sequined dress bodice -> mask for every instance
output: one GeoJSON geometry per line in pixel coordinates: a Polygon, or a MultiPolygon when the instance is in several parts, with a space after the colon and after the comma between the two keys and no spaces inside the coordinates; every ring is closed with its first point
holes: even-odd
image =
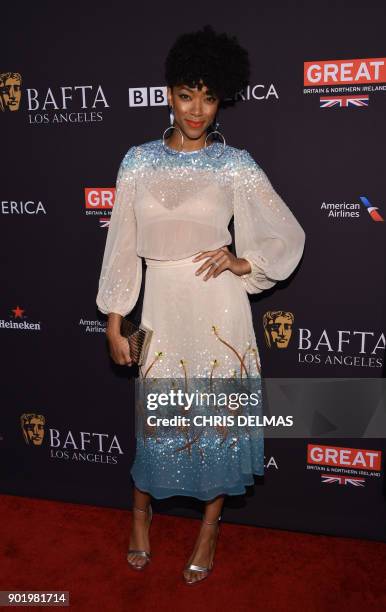
{"type": "Polygon", "coordinates": [[[147,148],[146,156],[136,174],[136,194],[134,205],[137,222],[137,253],[143,257],[170,260],[183,258],[203,250],[214,249],[233,241],[227,228],[233,215],[233,177],[231,171],[232,155],[230,149],[217,160],[208,156],[222,153],[222,145],[217,144],[209,147],[206,154],[203,150],[189,153],[177,153],[168,147],[164,149],[161,142],[157,141],[147,148]]]}
{"type": "Polygon", "coordinates": [[[107,236],[99,283],[97,302],[98,307],[103,313],[114,312],[124,315],[129,313],[137,301],[142,275],[141,258],[161,260],[176,260],[231,244],[232,238],[228,228],[230,221],[234,217],[236,255],[250,262],[251,272],[241,277],[248,293],[258,293],[287,277],[298,263],[303,250],[305,235],[302,228],[288,207],[274,189],[265,173],[247,151],[217,142],[205,148],[190,152],[179,152],[163,144],[162,138],[129,148],[121,163],[116,184],[116,196],[107,236]]]}

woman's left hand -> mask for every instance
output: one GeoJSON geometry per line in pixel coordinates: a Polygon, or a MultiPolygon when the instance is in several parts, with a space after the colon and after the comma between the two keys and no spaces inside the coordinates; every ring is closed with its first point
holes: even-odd
{"type": "Polygon", "coordinates": [[[226,245],[215,250],[207,251],[201,253],[192,259],[193,262],[205,259],[207,260],[196,270],[195,274],[198,275],[208,269],[209,269],[203,280],[208,280],[211,276],[216,277],[225,270],[228,269],[238,276],[249,273],[251,269],[250,263],[245,258],[238,258],[230,252],[226,245]],[[214,264],[214,260],[218,265],[214,264]]]}

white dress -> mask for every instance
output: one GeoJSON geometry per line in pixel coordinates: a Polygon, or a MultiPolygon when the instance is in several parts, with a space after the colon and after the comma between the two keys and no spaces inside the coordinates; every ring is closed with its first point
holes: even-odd
{"type": "MultiPolygon", "coordinates": [[[[304,249],[305,233],[291,211],[274,189],[265,173],[246,150],[216,143],[193,152],[176,152],[160,139],[131,147],[122,161],[117,178],[115,201],[110,221],[100,276],[97,303],[99,310],[106,314],[113,312],[125,316],[133,310],[139,295],[142,279],[142,257],[147,264],[142,321],[154,331],[147,357],[141,369],[141,379],[198,381],[222,380],[225,385],[254,381],[256,390],[262,374],[248,294],[259,293],[289,276],[298,265],[304,249]],[[232,237],[227,227],[234,215],[235,250],[237,257],[249,260],[251,272],[240,277],[227,269],[214,278],[204,281],[205,272],[196,277],[194,273],[206,260],[191,261],[196,254],[232,244],[232,237]]],[[[199,439],[189,432],[165,427],[137,432],[136,457],[131,470],[136,486],[158,498],[185,495],[207,500],[221,494],[237,495],[245,492],[245,486],[253,483],[253,474],[263,475],[263,437],[261,427],[248,432],[237,428],[201,428],[199,439]]]]}

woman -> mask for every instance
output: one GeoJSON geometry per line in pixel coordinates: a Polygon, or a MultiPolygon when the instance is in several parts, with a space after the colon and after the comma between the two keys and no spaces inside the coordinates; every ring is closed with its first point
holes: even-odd
{"type": "MultiPolygon", "coordinates": [[[[290,210],[275,191],[266,175],[246,150],[229,146],[218,130],[217,113],[220,106],[248,84],[249,72],[248,54],[233,37],[217,33],[208,25],[200,31],[180,36],[169,52],[166,62],[166,83],[171,125],[160,138],[130,148],[123,160],[118,173],[116,195],[107,237],[97,299],[98,308],[108,315],[107,334],[111,356],[116,364],[132,365],[127,340],[119,334],[121,318],[132,311],[137,301],[142,281],[142,256],[147,263],[142,322],[154,331],[145,363],[141,367],[141,379],[221,380],[232,383],[244,378],[260,382],[261,371],[248,294],[258,293],[289,276],[300,262],[306,235],[290,210]],[[227,227],[233,215],[234,220],[236,256],[227,247],[233,242],[227,227]]],[[[254,482],[252,474],[263,475],[263,446],[261,434],[235,437],[220,427],[192,441],[183,427],[173,431],[166,428],[157,439],[152,435],[138,435],[135,460],[131,472],[134,482],[133,520],[127,559],[132,568],[143,569],[150,559],[149,529],[152,517],[151,496],[159,499],[176,495],[192,496],[205,502],[204,516],[193,551],[183,571],[184,583],[193,584],[207,577],[212,569],[216,542],[225,495],[240,495],[254,482]]]]}

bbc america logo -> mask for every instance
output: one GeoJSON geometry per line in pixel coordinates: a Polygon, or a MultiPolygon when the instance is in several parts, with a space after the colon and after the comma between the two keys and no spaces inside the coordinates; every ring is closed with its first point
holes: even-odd
{"type": "MultiPolygon", "coordinates": [[[[156,87],[134,87],[128,89],[129,95],[129,107],[162,106],[167,105],[167,86],[160,86],[156,87]]],[[[234,99],[246,102],[255,100],[258,101],[267,101],[272,97],[279,100],[279,96],[273,83],[269,84],[261,84],[249,85],[235,94],[234,99]]],[[[226,98],[227,101],[233,98],[226,98]]]]}
{"type": "Polygon", "coordinates": [[[160,86],[158,87],[143,87],[129,88],[129,107],[158,106],[167,105],[167,86],[160,86]]]}

